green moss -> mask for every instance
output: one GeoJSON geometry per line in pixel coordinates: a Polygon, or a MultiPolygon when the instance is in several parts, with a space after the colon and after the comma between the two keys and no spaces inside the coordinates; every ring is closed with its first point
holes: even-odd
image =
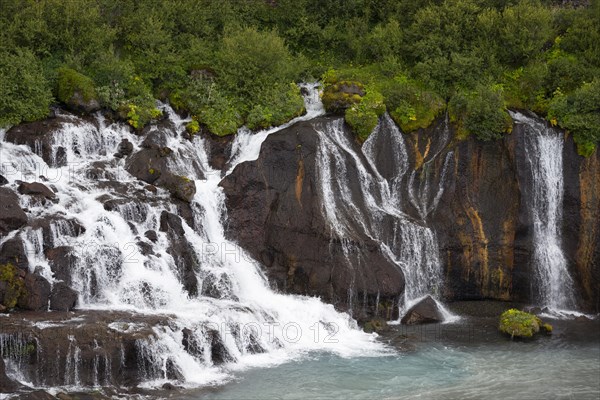
{"type": "Polygon", "coordinates": [[[361,142],[365,141],[377,125],[379,118],[385,111],[385,106],[383,102],[383,97],[378,91],[370,90],[359,103],[353,105],[345,111],[345,120],[350,126],[361,142]]]}
{"type": "Polygon", "coordinates": [[[20,297],[26,294],[26,291],[23,280],[19,276],[16,268],[11,263],[0,266],[0,282],[5,282],[6,288],[2,302],[2,305],[8,309],[13,309],[16,305],[20,297]]]}
{"type": "Polygon", "coordinates": [[[331,76],[325,77],[325,82],[329,82],[324,88],[322,96],[322,101],[325,108],[328,112],[341,112],[360,102],[365,92],[364,85],[360,82],[356,81],[344,80],[337,82],[332,82],[333,78],[331,76]]]}
{"type": "MultiPolygon", "coordinates": [[[[543,325],[542,321],[535,315],[515,309],[511,309],[504,312],[500,317],[499,331],[500,331],[513,337],[524,338],[531,338],[534,334],[538,333],[543,325]]],[[[550,325],[550,331],[552,329],[550,325]]]]}
{"type": "Polygon", "coordinates": [[[186,124],[186,130],[189,134],[193,135],[198,133],[200,129],[200,126],[197,120],[193,119],[193,120],[186,124]]]}
{"type": "Polygon", "coordinates": [[[380,332],[386,329],[387,327],[387,323],[384,319],[380,318],[376,318],[365,323],[363,328],[366,333],[380,332]]]}
{"type": "Polygon", "coordinates": [[[94,83],[92,79],[72,69],[63,67],[58,70],[58,99],[65,104],[70,102],[75,93],[79,93],[86,102],[98,98],[94,87],[94,83]]]}

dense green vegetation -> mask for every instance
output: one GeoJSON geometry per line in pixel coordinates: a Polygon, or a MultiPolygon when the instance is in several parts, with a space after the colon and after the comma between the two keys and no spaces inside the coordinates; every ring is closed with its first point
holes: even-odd
{"type": "Polygon", "coordinates": [[[576,8],[557,0],[326,0],[174,0],[161,2],[150,0],[0,0],[0,126],[43,118],[52,100],[68,104],[76,91],[79,97],[96,100],[138,129],[159,115],[154,99],[169,100],[178,111],[191,113],[194,122],[187,128],[193,133],[206,129],[217,135],[231,134],[244,123],[253,130],[279,124],[303,112],[299,89],[292,83],[310,79],[322,79],[330,87],[346,81],[361,85],[363,92],[346,95],[347,103],[338,108],[363,140],[385,108],[405,132],[428,126],[438,116],[447,111],[463,137],[472,134],[485,141],[497,138],[511,130],[507,107],[531,109],[573,133],[581,154],[591,154],[600,139],[598,90],[600,73],[600,0],[594,0],[590,7],[576,8]]]}

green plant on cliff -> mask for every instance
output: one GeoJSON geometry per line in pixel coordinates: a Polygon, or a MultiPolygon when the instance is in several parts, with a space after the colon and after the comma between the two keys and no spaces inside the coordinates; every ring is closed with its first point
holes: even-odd
{"type": "Polygon", "coordinates": [[[579,88],[567,96],[558,90],[550,104],[548,114],[548,120],[573,133],[574,140],[576,143],[579,154],[583,156],[590,156],[595,150],[600,139],[600,78],[596,78],[591,83],[585,83],[579,88]]]}
{"type": "Polygon", "coordinates": [[[458,136],[463,138],[473,133],[479,139],[484,141],[497,139],[501,138],[504,133],[512,131],[512,120],[507,111],[502,94],[502,88],[496,85],[492,86],[480,84],[473,90],[463,90],[458,92],[450,101],[448,106],[449,110],[450,120],[457,126],[458,136]]]}
{"type": "Polygon", "coordinates": [[[26,291],[23,280],[19,278],[17,268],[10,264],[0,265],[0,280],[5,288],[4,296],[2,300],[2,305],[9,310],[15,307],[20,297],[26,294],[26,291]]]}
{"type": "Polygon", "coordinates": [[[524,338],[531,338],[534,334],[538,333],[541,329],[547,333],[552,333],[552,326],[548,324],[544,324],[539,317],[532,314],[515,309],[509,309],[500,316],[499,330],[504,333],[510,335],[512,339],[513,337],[524,338]]]}
{"type": "Polygon", "coordinates": [[[378,92],[374,90],[368,90],[365,96],[361,98],[360,102],[356,103],[346,110],[345,115],[345,120],[350,126],[361,142],[365,141],[377,125],[379,118],[385,111],[385,105],[383,101],[383,96],[378,92]]]}
{"type": "Polygon", "coordinates": [[[82,98],[86,102],[97,98],[93,80],[90,78],[70,68],[63,67],[58,70],[58,87],[57,92],[59,100],[64,103],[68,103],[77,92],[82,98]]]}
{"type": "Polygon", "coordinates": [[[0,127],[11,125],[43,118],[48,115],[52,96],[49,84],[43,73],[41,65],[30,51],[22,49],[16,49],[12,51],[0,51],[0,127]]]}

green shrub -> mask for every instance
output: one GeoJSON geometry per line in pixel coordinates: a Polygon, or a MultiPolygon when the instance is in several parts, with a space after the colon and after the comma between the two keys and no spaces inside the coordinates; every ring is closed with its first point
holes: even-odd
{"type": "Polygon", "coordinates": [[[515,309],[509,309],[500,316],[499,330],[504,333],[510,335],[512,339],[513,337],[524,338],[531,338],[534,334],[538,333],[541,329],[548,333],[552,333],[552,326],[549,324],[545,324],[535,315],[515,309]]]}
{"type": "Polygon", "coordinates": [[[451,122],[455,123],[457,127],[457,133],[459,137],[464,138],[473,133],[478,139],[486,141],[498,139],[502,137],[504,133],[512,131],[512,120],[506,109],[503,98],[501,89],[498,85],[492,86],[480,84],[475,90],[469,91],[460,91],[453,97],[449,103],[449,112],[451,122]]]}
{"type": "Polygon", "coordinates": [[[547,113],[548,101],[546,81],[549,74],[547,63],[538,62],[534,62],[525,67],[521,67],[510,72],[506,72],[503,78],[504,96],[508,107],[523,109],[529,109],[542,114],[547,113]]]}
{"type": "Polygon", "coordinates": [[[364,97],[356,104],[347,109],[345,113],[345,120],[361,142],[365,141],[377,125],[379,118],[385,111],[385,106],[383,101],[383,97],[380,93],[370,89],[364,97]]]}
{"type": "Polygon", "coordinates": [[[200,130],[200,126],[197,120],[193,119],[193,120],[186,124],[186,130],[189,134],[193,135],[198,133],[200,130]]]}
{"type": "Polygon", "coordinates": [[[304,111],[304,102],[298,86],[294,84],[289,84],[287,92],[278,86],[274,87],[270,90],[262,93],[258,104],[255,104],[246,117],[246,123],[247,127],[254,130],[267,128],[271,126],[278,126],[297,116],[301,115],[304,111]]]}
{"type": "Polygon", "coordinates": [[[408,133],[421,128],[425,128],[431,125],[435,119],[445,108],[445,103],[443,99],[434,93],[423,88],[414,81],[409,79],[405,75],[400,75],[383,87],[383,92],[385,103],[391,116],[404,132],[408,133]]]}
{"type": "Polygon", "coordinates": [[[592,82],[584,84],[579,88],[567,96],[560,91],[557,91],[549,106],[548,118],[553,124],[557,124],[561,127],[573,133],[574,140],[577,145],[579,154],[583,156],[590,156],[594,151],[600,139],[600,78],[596,78],[592,82]]]}
{"type": "Polygon", "coordinates": [[[90,78],[72,69],[63,67],[58,70],[58,90],[57,92],[59,100],[64,103],[69,103],[75,94],[78,93],[86,102],[97,98],[93,80],[90,78]]]}
{"type": "Polygon", "coordinates": [[[39,61],[27,50],[18,49],[14,52],[6,52],[0,51],[0,127],[19,124],[24,121],[32,121],[46,117],[49,112],[49,107],[53,98],[48,82],[44,76],[39,61]]]}
{"type": "Polygon", "coordinates": [[[2,301],[2,305],[8,309],[14,308],[17,304],[19,298],[27,293],[22,278],[19,278],[17,268],[10,264],[0,265],[0,282],[4,282],[6,286],[5,292],[2,301]]]}
{"type": "Polygon", "coordinates": [[[207,126],[208,130],[212,133],[218,136],[224,136],[236,133],[238,128],[243,124],[243,119],[239,112],[237,107],[229,99],[222,95],[217,90],[216,95],[212,97],[210,104],[200,109],[198,113],[199,122],[207,126]]]}

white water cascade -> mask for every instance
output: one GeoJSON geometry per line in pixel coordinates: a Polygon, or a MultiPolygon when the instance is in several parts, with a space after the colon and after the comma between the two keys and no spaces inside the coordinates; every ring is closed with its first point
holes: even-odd
{"type": "MultiPolygon", "coordinates": [[[[405,277],[405,291],[401,314],[428,294],[438,299],[443,282],[438,244],[434,232],[425,225],[410,218],[401,208],[401,196],[405,191],[401,185],[404,176],[408,170],[408,158],[405,142],[401,132],[387,114],[362,146],[362,152],[357,152],[351,140],[345,132],[342,119],[330,121],[317,128],[320,134],[320,142],[317,159],[323,212],[329,222],[332,233],[344,243],[348,244],[353,240],[352,232],[359,230],[380,244],[387,257],[402,269],[405,277]],[[375,144],[381,134],[386,136],[393,148],[390,152],[393,157],[394,176],[390,179],[383,178],[374,162],[377,149],[375,144]],[[355,172],[349,173],[348,168],[354,169],[359,180],[355,186],[349,179],[355,172]],[[358,191],[350,189],[358,186],[358,191]]],[[[452,320],[452,316],[438,300],[439,308],[444,312],[447,321],[452,320]]]]}
{"type": "MultiPolygon", "coordinates": [[[[155,339],[138,343],[148,361],[139,367],[146,378],[146,385],[154,387],[165,382],[167,365],[173,365],[180,373],[186,386],[216,384],[228,379],[231,371],[250,366],[274,364],[290,360],[312,351],[327,351],[343,356],[375,355],[387,350],[373,336],[363,333],[349,316],[314,298],[279,294],[272,291],[260,270],[259,263],[225,237],[224,228],[226,221],[225,195],[219,185],[223,174],[208,165],[207,143],[198,136],[191,141],[180,138],[186,124],[168,106],[164,106],[175,129],[161,129],[167,145],[174,153],[172,170],[194,179],[197,190],[192,204],[194,228],[182,219],[185,238],[199,263],[195,273],[201,287],[204,281],[214,282],[220,296],[189,295],[184,289],[176,260],[167,250],[169,239],[159,228],[162,210],[177,214],[177,208],[169,200],[169,194],[163,190],[136,201],[127,201],[108,212],[102,203],[108,198],[118,198],[119,190],[144,192],[145,185],[124,170],[125,161],[112,156],[121,140],[127,139],[134,144],[134,151],[140,149],[142,139],[120,124],[108,124],[99,116],[93,124],[72,116],[73,121],[54,134],[55,145],[66,148],[67,168],[51,168],[30,147],[11,144],[0,138],[0,158],[3,174],[13,188],[16,180],[31,181],[43,174],[48,180],[47,185],[56,189],[58,201],[38,204],[21,195],[22,206],[27,208],[29,221],[59,215],[61,220],[73,220],[85,228],[85,233],[75,237],[63,223],[51,222],[51,229],[55,234],[49,246],[68,245],[74,248],[78,257],[71,271],[72,286],[80,293],[79,309],[120,310],[141,314],[174,316],[172,325],[154,327],[155,339]],[[211,344],[209,328],[217,331],[228,356],[226,364],[214,365],[209,356],[211,344]],[[143,254],[138,245],[147,230],[156,230],[158,238],[152,252],[143,254]],[[183,329],[191,333],[197,345],[206,350],[197,355],[186,352],[182,343],[183,329]],[[88,171],[100,163],[103,167],[103,179],[92,178],[88,171]]],[[[265,137],[300,120],[310,119],[323,113],[316,85],[307,85],[306,114],[280,127],[256,133],[241,130],[236,136],[227,174],[241,162],[256,159],[265,137]]],[[[42,249],[45,239],[38,228],[27,227],[18,233],[27,247],[30,269],[37,268],[52,283],[57,282],[42,249]]],[[[66,384],[77,386],[77,376],[73,375],[66,384]]],[[[115,325],[114,329],[136,330],[135,323],[125,328],[115,325]]],[[[73,357],[77,354],[76,342],[73,338],[73,357]]],[[[383,204],[378,198],[372,204],[383,204]]]]}
{"type": "Polygon", "coordinates": [[[561,246],[562,229],[563,183],[563,148],[564,138],[562,133],[549,127],[543,123],[518,112],[510,113],[515,122],[523,124],[527,127],[525,138],[525,152],[532,179],[532,183],[530,199],[530,209],[533,225],[533,234],[534,248],[533,259],[535,287],[537,291],[537,300],[541,306],[547,307],[553,312],[558,313],[565,310],[571,310],[575,308],[573,281],[567,269],[567,262],[561,246]]]}

